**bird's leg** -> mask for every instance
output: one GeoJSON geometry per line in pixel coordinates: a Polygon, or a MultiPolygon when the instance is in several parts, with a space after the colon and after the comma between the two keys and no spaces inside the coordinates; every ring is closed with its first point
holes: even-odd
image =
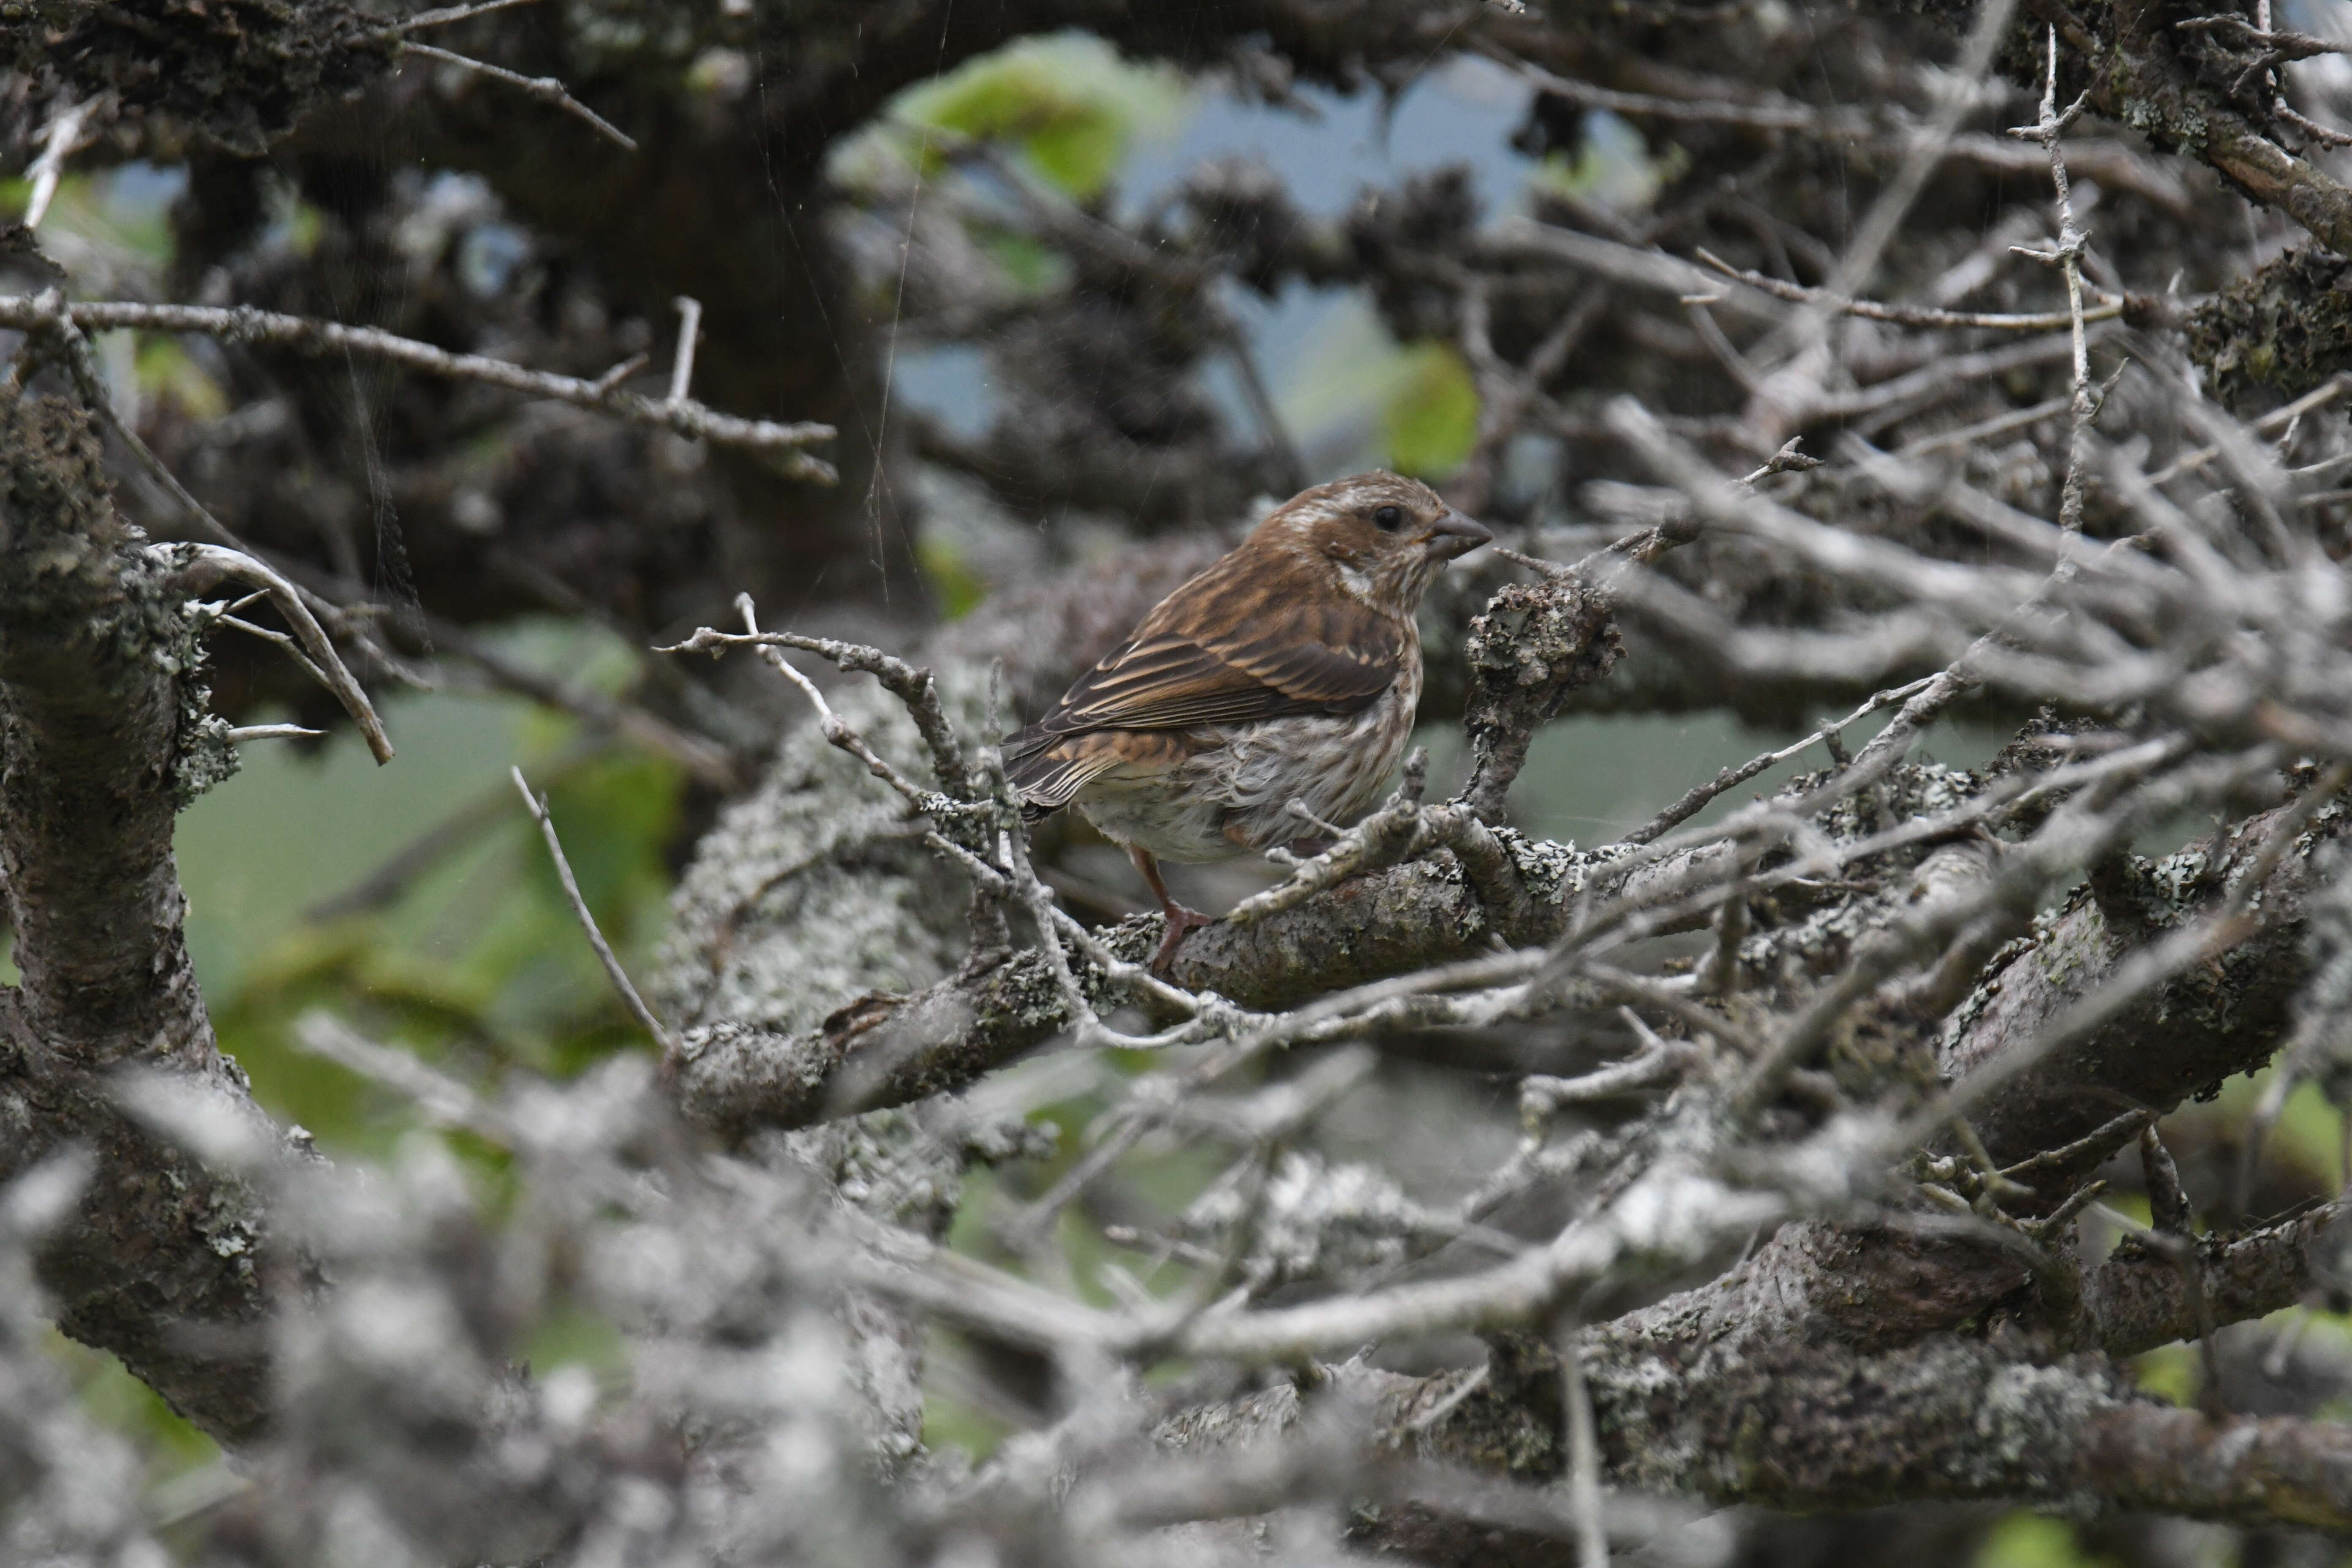
{"type": "Polygon", "coordinates": [[[1156,973],[1166,974],[1179,948],[1191,931],[1213,923],[1213,918],[1181,904],[1169,892],[1153,855],[1133,845],[1127,847],[1129,858],[1161,904],[1165,924],[1164,936],[1149,967],[1156,973]]]}

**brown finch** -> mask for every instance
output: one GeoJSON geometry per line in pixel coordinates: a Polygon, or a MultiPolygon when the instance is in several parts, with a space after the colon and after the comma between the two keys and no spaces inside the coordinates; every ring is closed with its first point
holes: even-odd
{"type": "Polygon", "coordinates": [[[1033,819],[1072,805],[1108,838],[1123,845],[1162,906],[1167,927],[1152,965],[1164,971],[1188,931],[1210,921],[1169,894],[1156,862],[1201,863],[1261,852],[1307,837],[1313,828],[1289,809],[1296,800],[1318,821],[1347,821],[1369,808],[1398,763],[1412,731],[1423,676],[1415,615],[1426,588],[1445,563],[1491,541],[1487,528],[1456,513],[1424,483],[1375,471],[1308,489],[1270,514],[1243,543],[1162,600],[1121,645],[1074,685],[1050,713],[1009,738],[1003,750],[1008,776],[1033,819]]]}

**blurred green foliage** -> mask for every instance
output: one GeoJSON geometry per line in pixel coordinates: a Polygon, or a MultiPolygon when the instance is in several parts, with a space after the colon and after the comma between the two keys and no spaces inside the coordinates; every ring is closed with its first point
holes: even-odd
{"type": "MultiPolygon", "coordinates": [[[[243,772],[191,808],[180,824],[179,854],[191,900],[189,941],[223,1046],[247,1066],[263,1105],[310,1130],[326,1150],[383,1154],[412,1124],[403,1109],[295,1044],[294,1025],[304,1012],[323,1006],[372,1037],[400,1044],[480,1081],[516,1068],[563,1075],[610,1051],[646,1045],[599,969],[505,771],[517,763],[544,793],[585,899],[624,961],[640,970],[661,925],[670,880],[665,857],[676,834],[681,778],[670,762],[586,742],[572,721],[502,699],[434,696],[389,704],[385,720],[403,754],[377,771],[353,737],[339,736],[313,759],[249,742],[243,772]],[[371,908],[331,913],[319,908],[431,834],[438,846],[371,908]]],[[[625,679],[635,658],[595,631],[550,625],[520,629],[510,639],[526,656],[614,689],[625,679]]]]}
{"type": "Polygon", "coordinates": [[[1302,349],[1289,357],[1274,390],[1283,424],[1303,447],[1324,454],[1325,478],[1376,466],[1434,480],[1449,476],[1469,454],[1475,441],[1481,403],[1468,368],[1453,346],[1432,340],[1401,345],[1366,301],[1349,295],[1329,310],[1302,349]]]}
{"type": "Polygon", "coordinates": [[[1546,155],[1530,178],[1536,193],[1552,192],[1629,213],[1649,210],[1660,192],[1686,172],[1691,159],[1680,146],[1669,146],[1664,153],[1654,155],[1641,132],[1623,119],[1605,110],[1594,110],[1585,116],[1580,140],[1572,157],[1556,151],[1546,155]]]}
{"type": "Polygon", "coordinates": [[[1065,286],[1072,270],[1067,258],[1023,233],[988,228],[974,235],[981,249],[994,261],[1017,297],[1036,298],[1065,286]]]}
{"type": "Polygon", "coordinates": [[[2101,1568],[2108,1560],[2086,1552],[2077,1539],[2074,1526],[2063,1521],[2020,1510],[2004,1518],[1987,1536],[1975,1557],[1973,1568],[2101,1568]]]}
{"type": "MultiPolygon", "coordinates": [[[[247,742],[240,771],[181,816],[174,847],[189,903],[188,942],[223,1048],[247,1068],[257,1100],[281,1119],[306,1127],[330,1156],[388,1158],[408,1139],[440,1138],[475,1174],[493,1213],[504,1191],[502,1153],[465,1136],[422,1131],[408,1103],[299,1048],[295,1026],[304,1013],[323,1008],[370,1037],[403,1046],[478,1084],[516,1069],[565,1075],[612,1051],[647,1048],[595,962],[506,772],[518,763],[544,793],[587,901],[626,964],[642,973],[664,918],[682,783],[675,765],[585,738],[572,721],[503,696],[437,694],[389,700],[383,711],[401,754],[381,770],[347,731],[306,755],[279,742],[247,742]],[[320,908],[435,838],[439,845],[372,907],[337,914],[320,908]]],[[[58,1339],[57,1348],[92,1414],[145,1446],[160,1482],[214,1460],[215,1447],[110,1357],[58,1339]]],[[[511,653],[612,691],[625,684],[638,657],[602,632],[549,622],[509,629],[502,638],[511,653]]],[[[622,1368],[615,1330],[558,1302],[526,1341],[527,1361],[541,1369],[577,1361],[608,1383],[622,1368]]]]}
{"type": "Polygon", "coordinates": [[[950,620],[960,618],[980,604],[987,593],[987,584],[967,561],[955,541],[936,531],[927,531],[919,538],[916,550],[918,563],[934,593],[943,618],[950,620]]]}
{"type": "Polygon", "coordinates": [[[1024,38],[900,94],[886,112],[883,127],[851,139],[835,163],[835,174],[856,180],[885,149],[930,178],[947,162],[926,130],[950,133],[952,138],[1009,142],[1028,172],[1066,195],[1083,201],[1102,193],[1138,136],[1168,131],[1177,123],[1191,97],[1184,77],[1170,68],[1131,65],[1102,40],[1083,33],[1024,38]]]}
{"type": "Polygon", "coordinates": [[[217,1460],[220,1452],[213,1440],[173,1411],[157,1394],[130,1373],[113,1355],[81,1345],[51,1330],[47,1347],[70,1381],[79,1403],[99,1423],[143,1446],[155,1458],[158,1471],[181,1473],[217,1460]]]}
{"type": "MultiPolygon", "coordinates": [[[[173,247],[166,204],[141,198],[142,187],[154,184],[159,172],[147,164],[134,163],[92,173],[66,173],[59,180],[40,232],[43,240],[68,266],[85,267],[93,259],[102,263],[123,256],[152,261],[169,260],[173,247]]],[[[20,220],[31,203],[31,181],[18,178],[0,181],[0,216],[20,220]]]]}
{"type": "Polygon", "coordinates": [[[139,342],[133,358],[137,383],[142,396],[157,398],[173,405],[184,416],[203,421],[219,417],[229,412],[226,395],[212,377],[197,365],[179,342],[172,338],[152,337],[139,342]]]}
{"type": "Polygon", "coordinates": [[[1391,373],[1391,384],[1381,411],[1381,430],[1390,467],[1402,474],[1439,480],[1454,472],[1471,453],[1478,435],[1480,399],[1468,365],[1452,345],[1427,340],[1403,349],[1391,373]]]}

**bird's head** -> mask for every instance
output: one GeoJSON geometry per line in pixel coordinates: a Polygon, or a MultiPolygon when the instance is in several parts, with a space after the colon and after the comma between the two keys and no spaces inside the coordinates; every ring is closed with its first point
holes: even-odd
{"type": "Polygon", "coordinates": [[[1454,510],[1429,487],[1418,480],[1378,470],[1309,488],[1270,514],[1251,536],[1249,546],[1278,551],[1329,574],[1339,593],[1410,615],[1444,563],[1493,541],[1489,529],[1454,510]]]}

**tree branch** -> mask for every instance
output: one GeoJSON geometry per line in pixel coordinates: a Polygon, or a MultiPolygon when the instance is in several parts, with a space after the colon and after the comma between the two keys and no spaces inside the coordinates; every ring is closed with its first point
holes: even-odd
{"type": "Polygon", "coordinates": [[[2234,107],[2198,85],[2170,47],[2165,8],[2144,0],[2116,0],[2107,6],[2116,37],[2105,39],[2063,0],[2033,0],[2034,13],[2056,27],[2059,37],[2079,59],[2091,65],[2090,106],[2109,120],[2140,128],[2161,148],[2195,154],[2252,199],[2285,213],[2337,252],[2352,253],[2352,191],[2308,160],[2287,152],[2263,134],[2234,107]]]}
{"type": "Polygon", "coordinates": [[[42,1249],[41,1276],[67,1333],[113,1352],[185,1416],[226,1442],[257,1436],[268,1415],[267,1367],[258,1339],[270,1246],[266,1217],[250,1194],[184,1157],[119,1109],[116,1080],[125,1070],[163,1070],[200,1083],[257,1119],[238,1073],[220,1058],[181,933],[184,904],[172,858],[173,816],[196,783],[187,769],[207,721],[193,678],[202,653],[163,563],[110,507],[90,424],[64,402],[0,395],[0,863],[22,984],[0,998],[0,1176],[15,1174],[66,1143],[82,1143],[96,1160],[75,1216],[42,1249]]]}
{"type": "MultiPolygon", "coordinates": [[[[534,397],[548,398],[752,453],[794,477],[830,481],[835,477],[831,466],[801,448],[835,437],[833,426],[815,423],[781,424],[725,415],[688,398],[652,399],[611,384],[536,371],[485,355],[457,353],[377,329],[239,307],[228,308],[100,302],[66,304],[66,316],[85,332],[118,329],[206,334],[229,342],[257,343],[311,356],[366,355],[425,374],[482,383],[534,397]]],[[[0,295],[0,325],[31,332],[51,319],[41,299],[0,295]]]]}

